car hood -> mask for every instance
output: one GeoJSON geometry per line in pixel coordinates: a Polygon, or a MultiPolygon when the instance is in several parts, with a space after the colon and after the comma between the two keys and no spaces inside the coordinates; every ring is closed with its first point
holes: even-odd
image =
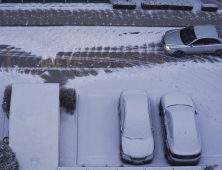
{"type": "Polygon", "coordinates": [[[180,37],[180,30],[178,29],[175,30],[167,31],[164,36],[164,40],[166,45],[184,45],[180,37]]]}
{"type": "Polygon", "coordinates": [[[153,154],[154,148],[154,142],[152,137],[147,139],[130,139],[123,136],[122,139],[122,149],[125,154],[133,158],[144,158],[152,154],[153,154]]]}

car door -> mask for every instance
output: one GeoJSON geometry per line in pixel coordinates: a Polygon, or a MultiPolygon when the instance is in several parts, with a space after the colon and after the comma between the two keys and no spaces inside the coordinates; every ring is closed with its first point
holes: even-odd
{"type": "Polygon", "coordinates": [[[207,42],[204,48],[204,53],[213,53],[219,49],[222,49],[222,43],[218,40],[213,38],[209,38],[208,37],[207,42]]]}
{"type": "Polygon", "coordinates": [[[186,53],[189,54],[195,54],[204,53],[204,47],[207,41],[206,38],[202,38],[204,39],[199,39],[189,45],[189,47],[187,47],[186,53]]]}

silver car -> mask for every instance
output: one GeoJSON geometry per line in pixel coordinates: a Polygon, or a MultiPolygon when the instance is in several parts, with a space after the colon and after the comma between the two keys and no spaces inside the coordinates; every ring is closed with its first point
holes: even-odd
{"type": "Polygon", "coordinates": [[[198,26],[190,26],[182,29],[178,29],[170,30],[164,33],[162,40],[163,46],[166,52],[167,53],[176,57],[181,57],[186,54],[210,53],[214,53],[214,54],[219,56],[222,55],[222,27],[211,25],[202,25],[198,26]]]}
{"type": "Polygon", "coordinates": [[[164,144],[164,155],[171,164],[176,165],[194,165],[198,163],[200,159],[201,155],[201,141],[200,136],[197,119],[197,115],[192,98],[188,94],[181,92],[171,92],[166,94],[161,98],[159,107],[161,119],[162,129],[164,144]]]}
{"type": "Polygon", "coordinates": [[[128,163],[139,164],[147,163],[151,162],[154,156],[154,145],[153,130],[151,118],[151,112],[150,101],[148,93],[144,90],[136,89],[128,89],[130,90],[125,90],[121,93],[119,103],[120,128],[120,155],[123,161],[128,163]]]}

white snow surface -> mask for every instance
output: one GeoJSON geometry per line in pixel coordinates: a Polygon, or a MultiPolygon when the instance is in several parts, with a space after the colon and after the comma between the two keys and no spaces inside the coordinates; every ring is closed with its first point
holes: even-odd
{"type": "MultiPolygon", "coordinates": [[[[12,69],[8,69],[8,71],[4,70],[1,70],[0,73],[0,103],[2,103],[3,99],[3,98],[5,87],[6,86],[10,84],[17,83],[43,83],[43,81],[39,76],[28,74],[22,73],[18,73],[16,70],[16,68],[12,69]]],[[[5,113],[3,111],[1,106],[0,108],[0,139],[1,141],[4,137],[8,137],[9,133],[8,134],[9,124],[8,118],[7,118],[5,113]]]]}
{"type": "Polygon", "coordinates": [[[59,52],[71,52],[80,51],[79,47],[84,51],[84,47],[104,47],[125,46],[132,45],[130,46],[148,44],[153,42],[156,43],[161,41],[163,33],[171,29],[176,29],[169,27],[109,27],[101,26],[97,27],[79,26],[70,26],[58,27],[51,27],[0,27],[1,36],[0,40],[0,44],[3,44],[13,46],[17,48],[21,48],[22,51],[31,52],[31,54],[45,58],[55,58],[58,51],[59,52]],[[131,32],[139,32],[139,34],[131,34],[131,32]]]}
{"type": "Polygon", "coordinates": [[[12,89],[11,104],[10,108],[9,131],[9,144],[12,149],[16,154],[19,164],[19,169],[22,170],[33,169],[40,170],[56,170],[59,165],[59,144],[60,124],[59,91],[59,84],[13,84],[12,89]]]}
{"type": "MultiPolygon", "coordinates": [[[[97,76],[77,77],[73,80],[69,80],[65,87],[71,87],[76,89],[79,95],[78,114],[78,145],[77,164],[87,166],[119,166],[124,163],[120,160],[119,151],[119,131],[118,106],[119,96],[122,90],[133,88],[143,89],[148,92],[151,100],[152,121],[155,132],[154,133],[155,149],[154,158],[151,164],[141,165],[142,166],[170,166],[167,162],[163,155],[163,142],[161,130],[161,125],[158,106],[161,96],[171,91],[180,91],[185,92],[193,98],[196,109],[198,113],[197,118],[200,129],[202,148],[202,157],[199,164],[203,169],[208,165],[219,165],[215,170],[222,169],[222,147],[221,143],[222,139],[222,116],[221,112],[222,106],[222,92],[221,88],[222,82],[222,63],[202,63],[187,62],[183,63],[167,63],[150,67],[137,67],[112,70],[115,72],[107,74],[102,69],[97,76]]],[[[124,164],[124,166],[134,166],[132,165],[124,164]]],[[[64,160],[63,164],[70,160],[64,160]]],[[[75,125],[69,124],[70,128],[75,125]]]]}

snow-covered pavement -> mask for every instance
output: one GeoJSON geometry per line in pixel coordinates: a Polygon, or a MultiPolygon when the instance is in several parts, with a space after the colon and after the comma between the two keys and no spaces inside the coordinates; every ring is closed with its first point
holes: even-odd
{"type": "MultiPolygon", "coordinates": [[[[119,130],[117,108],[119,95],[122,90],[132,88],[136,88],[145,89],[150,95],[151,99],[153,123],[155,131],[154,135],[155,141],[155,154],[153,162],[144,166],[169,166],[163,155],[163,144],[160,126],[160,119],[158,113],[158,106],[160,97],[164,94],[171,91],[182,91],[191,95],[194,100],[198,113],[198,117],[201,135],[202,145],[202,157],[199,165],[204,168],[207,165],[219,165],[218,169],[222,169],[222,147],[221,143],[222,137],[222,116],[221,112],[222,106],[222,93],[221,89],[222,81],[222,67],[221,63],[196,63],[188,62],[177,64],[165,64],[148,68],[149,67],[119,69],[115,72],[108,74],[101,70],[97,76],[91,76],[78,78],[68,81],[66,87],[75,87],[79,95],[78,116],[78,165],[93,166],[120,166],[122,163],[119,156],[119,130]]],[[[60,164],[64,164],[69,160],[65,160],[60,164]]],[[[70,128],[75,125],[69,124],[70,128]]],[[[126,165],[123,166],[132,166],[126,165]]]]}
{"type": "MultiPolygon", "coordinates": [[[[0,32],[5,34],[1,34],[0,45],[6,45],[13,46],[17,48],[21,48],[22,51],[31,52],[32,55],[40,56],[44,59],[45,58],[55,58],[58,52],[65,52],[88,51],[84,48],[101,47],[103,53],[104,47],[105,47],[134,46],[136,45],[140,47],[144,44],[157,43],[161,41],[163,33],[171,29],[175,29],[175,27],[123,27],[91,27],[67,26],[65,27],[0,27],[0,32]]],[[[6,47],[9,49],[11,47],[6,47]]]]}

